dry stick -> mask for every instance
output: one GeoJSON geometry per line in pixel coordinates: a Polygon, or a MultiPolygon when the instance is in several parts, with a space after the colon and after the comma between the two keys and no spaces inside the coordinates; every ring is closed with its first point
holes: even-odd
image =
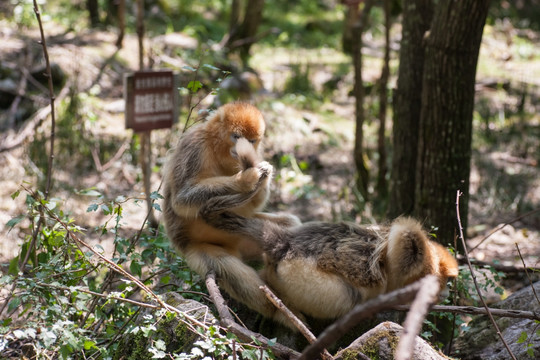
{"type": "MultiPolygon", "coordinates": [[[[533,311],[510,310],[491,308],[487,309],[483,307],[463,306],[455,306],[435,305],[431,307],[430,311],[435,312],[444,312],[462,314],[485,315],[489,312],[494,316],[500,317],[515,318],[536,320],[540,321],[540,312],[536,311],[532,312],[533,311]]],[[[405,305],[399,305],[391,308],[394,310],[401,311],[409,311],[411,306],[405,305]]]]}
{"type": "Polygon", "coordinates": [[[537,212],[540,212],[540,209],[535,209],[519,216],[499,226],[492,231],[479,242],[479,243],[469,250],[469,252],[471,252],[478,248],[478,247],[490,237],[497,232],[501,230],[508,225],[509,225],[522,219],[523,218],[533,214],[537,212]]]}
{"type": "Polygon", "coordinates": [[[412,301],[423,284],[424,278],[418,281],[405,287],[379,296],[364,303],[357,305],[347,314],[325,329],[314,344],[312,344],[304,350],[299,360],[310,360],[316,358],[320,354],[323,349],[327,347],[345,334],[362,320],[384,310],[391,309],[398,305],[412,301]]]}
{"type": "Polygon", "coordinates": [[[534,295],[538,303],[540,304],[540,300],[537,294],[534,286],[527,269],[525,262],[521,253],[519,247],[517,243],[515,243],[516,248],[518,252],[520,258],[523,264],[525,271],[526,275],[528,279],[534,295]]]}
{"type": "Polygon", "coordinates": [[[416,338],[420,331],[425,318],[431,305],[437,301],[440,285],[436,276],[432,275],[428,275],[423,280],[420,288],[414,300],[403,324],[403,330],[395,352],[395,360],[402,360],[411,359],[413,356],[416,338]]]}
{"type": "MultiPolygon", "coordinates": [[[[273,292],[265,285],[259,287],[265,294],[268,299],[284,314],[311,344],[317,340],[313,334],[307,327],[273,292]]],[[[333,359],[332,355],[325,349],[323,353],[323,357],[329,359],[333,359]]]]}
{"type": "Polygon", "coordinates": [[[508,345],[504,339],[500,330],[491,313],[489,308],[484,299],[479,288],[474,271],[472,265],[470,261],[464,237],[459,208],[459,199],[462,194],[462,192],[458,189],[456,199],[456,211],[458,223],[459,231],[459,237],[462,243],[464,251],[465,256],[467,260],[468,266],[478,295],[484,307],[491,322],[495,329],[497,334],[501,340],[508,352],[512,359],[517,360],[508,345]]]}
{"type": "Polygon", "coordinates": [[[270,347],[269,340],[260,334],[253,332],[246,328],[242,327],[237,323],[235,322],[217,285],[214,272],[210,271],[206,276],[206,285],[211,298],[219,314],[222,325],[233,333],[242,341],[251,341],[256,340],[272,349],[274,354],[280,357],[290,359],[295,359],[299,357],[299,353],[283,345],[276,343],[270,347]]]}

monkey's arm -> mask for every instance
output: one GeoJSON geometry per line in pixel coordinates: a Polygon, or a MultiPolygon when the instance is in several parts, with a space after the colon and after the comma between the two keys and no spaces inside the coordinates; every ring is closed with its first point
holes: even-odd
{"type": "Polygon", "coordinates": [[[209,201],[230,198],[226,203],[234,205],[232,207],[245,203],[254,196],[271,171],[271,165],[266,162],[261,162],[257,166],[246,169],[232,176],[220,176],[205,178],[199,181],[189,181],[192,183],[179,187],[180,189],[172,198],[172,206],[177,214],[183,216],[196,216],[202,206],[208,205],[209,201]]]}

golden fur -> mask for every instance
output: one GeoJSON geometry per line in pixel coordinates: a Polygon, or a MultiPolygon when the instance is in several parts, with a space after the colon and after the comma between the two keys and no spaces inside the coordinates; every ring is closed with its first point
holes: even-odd
{"type": "Polygon", "coordinates": [[[222,229],[261,241],[265,254],[265,266],[261,273],[262,278],[276,291],[278,295],[293,311],[319,318],[337,318],[351,310],[353,306],[376,296],[405,286],[429,274],[437,275],[443,288],[448,278],[458,276],[457,262],[443,246],[429,239],[419,222],[411,218],[398,218],[390,226],[368,227],[345,223],[312,222],[288,228],[261,219],[245,218],[226,211],[226,207],[234,205],[230,203],[215,207],[211,210],[201,209],[201,215],[205,220],[222,229]]]}
{"type": "MultiPolygon", "coordinates": [[[[166,230],[170,240],[184,257],[188,265],[203,277],[210,271],[215,271],[220,286],[233,297],[266,316],[274,317],[275,309],[258,288],[263,283],[256,271],[242,262],[247,259],[260,259],[262,252],[258,240],[222,229],[208,223],[198,215],[201,208],[208,205],[211,199],[218,205],[224,201],[237,204],[230,209],[233,213],[248,218],[255,217],[279,223],[283,226],[298,224],[298,219],[294,216],[259,213],[267,201],[269,192],[269,182],[273,170],[270,164],[261,160],[261,144],[265,129],[264,118],[257,108],[246,103],[232,103],[221,107],[205,121],[192,127],[182,135],[166,164],[164,172],[164,215],[166,230]]],[[[275,314],[278,321],[286,322],[281,314],[275,314]]]]}

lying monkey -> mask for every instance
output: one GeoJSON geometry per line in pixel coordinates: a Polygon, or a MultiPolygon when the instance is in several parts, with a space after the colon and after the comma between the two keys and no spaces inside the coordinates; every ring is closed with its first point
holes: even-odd
{"type": "Polygon", "coordinates": [[[420,223],[412,218],[399,218],[390,225],[377,228],[360,226],[348,223],[313,222],[287,228],[263,219],[246,218],[226,210],[240,204],[233,203],[231,198],[216,197],[206,206],[201,209],[201,217],[217,228],[260,241],[265,253],[265,264],[261,276],[291,310],[317,318],[337,318],[347,313],[357,304],[379,295],[407,285],[429,274],[437,275],[443,289],[447,279],[458,275],[457,262],[442,245],[429,240],[420,223]]]}

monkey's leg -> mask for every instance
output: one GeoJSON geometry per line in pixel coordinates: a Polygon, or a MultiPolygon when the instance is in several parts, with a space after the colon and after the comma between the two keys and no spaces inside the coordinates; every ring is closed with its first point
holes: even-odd
{"type": "Polygon", "coordinates": [[[190,247],[184,251],[185,259],[189,266],[201,276],[205,276],[211,270],[215,271],[219,286],[225,290],[230,296],[263,315],[285,325],[294,329],[293,325],[290,322],[266,297],[263,292],[259,287],[265,284],[256,271],[252,268],[243,263],[240,259],[230,254],[222,247],[209,244],[200,244],[195,247],[190,247]]]}

